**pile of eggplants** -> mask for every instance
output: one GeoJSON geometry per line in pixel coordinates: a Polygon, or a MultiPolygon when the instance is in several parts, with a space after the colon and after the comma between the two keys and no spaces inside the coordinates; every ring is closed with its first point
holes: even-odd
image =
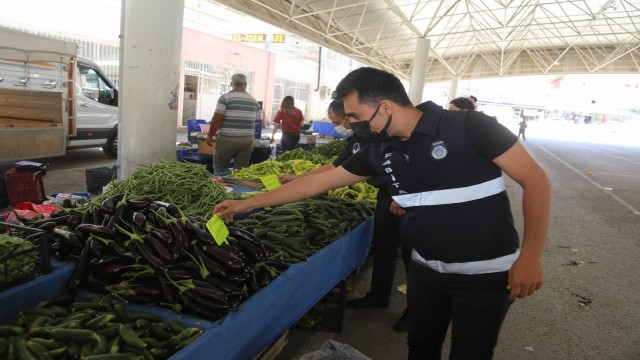
{"type": "Polygon", "coordinates": [[[50,247],[58,259],[76,261],[76,267],[68,285],[68,291],[74,291],[79,288],[102,293],[106,292],[123,300],[148,305],[158,305],[209,320],[215,320],[223,316],[249,296],[268,284],[281,272],[286,270],[288,265],[269,252],[260,241],[248,231],[229,227],[228,243],[218,245],[206,228],[206,219],[185,213],[173,204],[155,200],[150,197],[129,198],[124,194],[117,194],[105,199],[100,205],[92,204],[84,208],[66,209],[52,214],[50,219],[36,222],[29,225],[48,231],[51,243],[50,247]]]}

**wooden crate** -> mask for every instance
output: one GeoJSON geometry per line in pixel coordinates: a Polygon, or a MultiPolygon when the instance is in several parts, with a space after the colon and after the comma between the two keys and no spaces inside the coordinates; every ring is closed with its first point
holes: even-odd
{"type": "Polygon", "coordinates": [[[289,331],[288,330],[270,345],[259,354],[251,360],[274,360],[280,353],[284,347],[288,342],[288,337],[289,331]]]}

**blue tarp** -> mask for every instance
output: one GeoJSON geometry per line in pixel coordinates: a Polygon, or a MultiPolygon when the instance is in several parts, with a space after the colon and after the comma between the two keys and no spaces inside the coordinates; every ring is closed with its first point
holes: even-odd
{"type": "Polygon", "coordinates": [[[347,137],[337,132],[333,123],[329,122],[326,122],[314,121],[312,125],[312,128],[313,132],[318,133],[322,135],[327,135],[339,138],[343,138],[347,137]]]}

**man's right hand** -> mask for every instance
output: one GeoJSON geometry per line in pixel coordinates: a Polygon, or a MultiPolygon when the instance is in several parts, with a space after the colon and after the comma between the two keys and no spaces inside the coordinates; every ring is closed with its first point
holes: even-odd
{"type": "Polygon", "coordinates": [[[213,208],[212,213],[226,219],[228,221],[233,221],[233,215],[250,211],[250,210],[247,206],[247,200],[227,200],[218,204],[213,208]]]}
{"type": "Polygon", "coordinates": [[[292,181],[298,178],[298,176],[297,175],[289,174],[283,174],[279,176],[278,179],[281,184],[284,184],[292,181]]]}

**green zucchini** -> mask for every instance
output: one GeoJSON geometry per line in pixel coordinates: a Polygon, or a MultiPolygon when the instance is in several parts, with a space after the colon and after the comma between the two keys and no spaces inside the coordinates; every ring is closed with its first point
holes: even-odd
{"type": "Polygon", "coordinates": [[[118,329],[119,335],[123,343],[128,345],[134,348],[144,348],[148,345],[139,338],[137,334],[126,324],[121,324],[118,329]]]}
{"type": "Polygon", "coordinates": [[[96,339],[98,335],[93,330],[85,329],[75,329],[59,328],[55,328],[51,330],[51,337],[56,340],[66,342],[80,342],[92,340],[96,339]]]}

